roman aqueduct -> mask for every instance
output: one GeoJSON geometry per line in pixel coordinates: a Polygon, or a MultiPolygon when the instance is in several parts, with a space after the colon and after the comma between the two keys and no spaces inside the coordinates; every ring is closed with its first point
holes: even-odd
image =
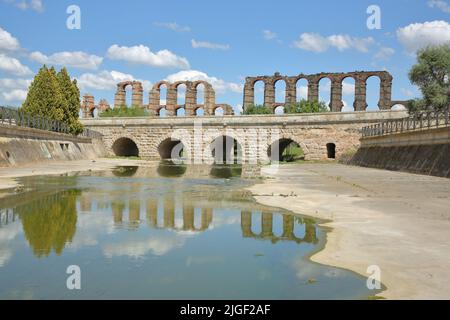
{"type": "MultiPolygon", "coordinates": [[[[148,109],[148,116],[135,118],[91,118],[83,119],[84,125],[103,134],[103,141],[111,154],[123,156],[138,156],[150,159],[165,159],[179,157],[195,162],[209,163],[222,161],[227,162],[233,157],[244,163],[260,163],[278,159],[287,146],[293,142],[302,148],[307,160],[318,160],[330,158],[338,158],[350,149],[357,149],[363,126],[383,120],[405,117],[406,111],[391,111],[392,106],[399,104],[405,105],[405,101],[395,101],[391,100],[392,88],[392,76],[386,71],[360,72],[343,73],[322,73],[310,75],[283,76],[276,72],[273,76],[247,77],[243,90],[243,110],[255,104],[255,83],[262,81],[264,85],[264,104],[275,113],[275,108],[297,103],[297,82],[306,78],[308,91],[306,100],[319,101],[319,82],[325,78],[331,80],[330,101],[330,112],[318,114],[301,114],[233,116],[232,108],[225,104],[216,104],[214,87],[206,81],[180,81],[176,82],[160,81],[153,86],[149,93],[149,103],[145,105],[143,101],[143,88],[141,83],[137,81],[122,82],[117,85],[114,106],[119,107],[126,103],[126,87],[132,86],[132,105],[148,109]],[[367,79],[377,76],[380,80],[378,111],[367,111],[367,79]],[[343,81],[348,78],[353,78],[355,82],[355,97],[353,105],[354,112],[342,112],[343,81]],[[284,101],[276,101],[275,86],[280,81],[284,81],[286,85],[284,101]],[[180,92],[185,94],[184,104],[178,103],[180,92]],[[205,96],[200,104],[197,96],[200,90],[205,96]],[[220,117],[214,117],[218,108],[224,110],[220,117]],[[161,98],[161,90],[166,87],[166,99],[161,98]],[[180,109],[184,110],[184,117],[177,116],[180,109]],[[180,91],[180,85],[185,86],[185,90],[180,91]],[[197,113],[202,108],[203,114],[197,113]],[[163,109],[165,117],[161,118],[163,109]],[[204,89],[199,90],[200,84],[204,89]]],[[[92,96],[88,96],[81,107],[91,111],[83,113],[91,116],[94,105],[92,96]]],[[[104,111],[107,106],[103,104],[100,111],[104,111]]]]}
{"type": "MultiPolygon", "coordinates": [[[[343,82],[347,79],[353,79],[355,83],[353,109],[355,111],[364,111],[368,108],[367,99],[367,82],[369,78],[374,77],[379,78],[380,82],[378,106],[379,110],[389,110],[395,105],[405,105],[405,101],[395,101],[391,99],[393,78],[388,71],[357,71],[345,73],[321,73],[308,75],[302,74],[291,76],[284,76],[277,73],[271,76],[255,76],[246,78],[243,93],[243,110],[255,104],[255,85],[261,81],[264,86],[264,105],[271,109],[274,114],[276,108],[297,103],[298,81],[307,80],[307,101],[319,101],[320,82],[324,79],[329,79],[331,83],[330,88],[329,107],[331,112],[341,112],[344,105],[342,100],[343,92],[343,82]],[[283,101],[276,101],[276,85],[280,82],[285,82],[285,92],[283,101]]],[[[143,97],[144,93],[142,83],[138,81],[126,81],[118,83],[114,103],[114,107],[126,106],[127,96],[126,88],[130,86],[132,95],[131,100],[131,105],[146,108],[149,116],[161,116],[164,109],[164,116],[177,116],[179,110],[184,110],[184,116],[193,116],[202,115],[206,116],[217,115],[233,115],[233,108],[227,104],[216,104],[216,94],[212,85],[205,81],[179,81],[172,83],[164,80],[155,84],[149,92],[149,103],[145,106],[143,97]],[[184,94],[184,103],[178,103],[179,96],[184,94]],[[161,94],[163,87],[166,91],[166,98],[162,99],[161,94]],[[201,92],[205,96],[200,104],[198,97],[201,92]],[[179,90],[182,85],[185,90],[179,90]],[[217,114],[217,110],[222,111],[217,114]],[[202,89],[198,90],[201,85],[202,89]]],[[[93,95],[85,95],[82,105],[84,119],[94,117],[94,108],[101,112],[106,110],[110,107],[104,102],[94,107],[93,95]]]]}

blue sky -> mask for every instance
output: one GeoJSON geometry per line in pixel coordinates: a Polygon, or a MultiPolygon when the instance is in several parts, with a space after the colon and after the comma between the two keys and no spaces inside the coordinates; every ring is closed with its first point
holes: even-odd
{"type": "MultiPolygon", "coordinates": [[[[288,76],[300,73],[341,72],[360,70],[388,70],[394,77],[392,98],[399,101],[420,95],[407,79],[408,71],[415,61],[415,50],[429,44],[436,44],[450,41],[450,3],[442,0],[350,1],[263,1],[205,1],[146,1],[142,0],[116,1],[97,0],[93,1],[0,0],[0,105],[19,105],[26,94],[26,88],[35,73],[44,62],[59,67],[66,64],[71,75],[79,80],[82,93],[88,92],[94,95],[97,103],[100,98],[106,98],[112,105],[116,82],[130,78],[145,80],[144,103],[148,103],[148,89],[151,84],[163,79],[205,79],[210,81],[216,89],[218,103],[228,103],[237,109],[242,103],[242,87],[245,76],[270,75],[277,71],[288,76]],[[77,5],[81,10],[81,30],[69,30],[65,22],[69,16],[66,12],[69,5],[77,5]],[[367,29],[367,7],[374,4],[381,8],[381,30],[367,29]]],[[[378,98],[378,80],[370,78],[368,85],[368,102],[371,109],[375,109],[378,98]]],[[[344,100],[347,105],[353,104],[352,81],[344,87],[344,100]]],[[[329,91],[324,85],[321,95],[322,100],[329,101],[329,91]]],[[[282,85],[277,90],[277,95],[282,96],[282,85]]],[[[258,91],[257,103],[263,95],[258,91]]]]}

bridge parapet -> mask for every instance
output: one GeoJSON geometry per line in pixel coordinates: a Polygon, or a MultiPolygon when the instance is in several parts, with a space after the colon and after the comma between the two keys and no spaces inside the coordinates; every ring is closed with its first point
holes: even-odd
{"type": "Polygon", "coordinates": [[[99,132],[103,135],[103,140],[111,155],[115,154],[117,150],[126,150],[126,143],[132,145],[133,155],[155,160],[165,159],[174,152],[183,150],[185,158],[195,163],[211,163],[215,161],[214,143],[221,137],[237,146],[236,148],[224,148],[224,154],[233,153],[241,162],[252,164],[271,162],[271,146],[279,140],[294,142],[300,146],[304,152],[306,160],[324,160],[338,158],[349,150],[359,148],[362,127],[385,120],[403,118],[407,116],[406,111],[379,111],[377,112],[362,112],[286,115],[230,116],[216,117],[212,116],[198,117],[156,118],[149,117],[137,118],[116,118],[82,119],[84,126],[99,132]],[[328,148],[335,148],[335,152],[329,152],[328,148]],[[119,142],[121,147],[114,148],[119,142]]]}

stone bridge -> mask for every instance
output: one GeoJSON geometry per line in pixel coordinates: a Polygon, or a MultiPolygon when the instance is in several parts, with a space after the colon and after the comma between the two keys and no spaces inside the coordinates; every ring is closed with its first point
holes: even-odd
{"type": "Polygon", "coordinates": [[[103,141],[110,155],[123,156],[137,156],[148,159],[155,160],[182,157],[191,162],[198,163],[210,163],[224,161],[247,163],[266,163],[277,158],[291,142],[295,142],[303,149],[306,160],[323,160],[329,158],[338,158],[351,150],[355,150],[360,146],[361,128],[366,125],[379,122],[386,119],[402,118],[408,116],[405,111],[384,110],[371,112],[331,112],[319,114],[233,116],[176,117],[160,118],[151,117],[133,118],[116,118],[82,119],[84,125],[103,134],[103,141]]]}

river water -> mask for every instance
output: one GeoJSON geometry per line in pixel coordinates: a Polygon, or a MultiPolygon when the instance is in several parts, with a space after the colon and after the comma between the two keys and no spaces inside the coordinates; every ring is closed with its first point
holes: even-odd
{"type": "Polygon", "coordinates": [[[58,176],[40,176],[19,179],[25,188],[19,193],[0,199],[0,299],[364,299],[377,293],[366,289],[366,279],[350,271],[321,265],[309,261],[308,256],[321,248],[326,240],[326,231],[313,219],[282,210],[257,204],[243,188],[259,180],[247,178],[246,169],[235,166],[198,167],[162,163],[158,166],[120,167],[106,172],[88,172],[58,176]],[[70,290],[75,282],[80,284],[81,289],[70,290]]]}

